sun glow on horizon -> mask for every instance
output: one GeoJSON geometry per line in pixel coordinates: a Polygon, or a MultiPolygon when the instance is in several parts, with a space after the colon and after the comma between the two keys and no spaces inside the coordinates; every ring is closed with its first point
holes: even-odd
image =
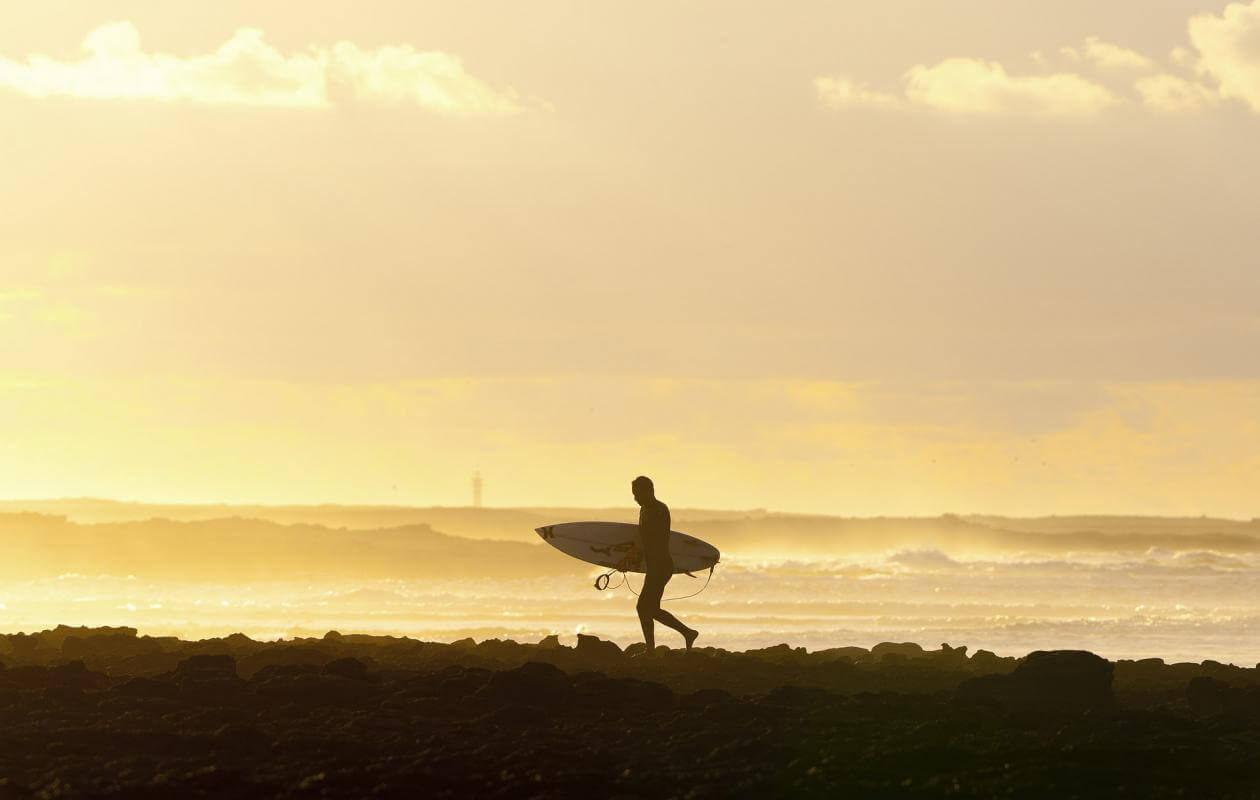
{"type": "Polygon", "coordinates": [[[1045,12],[987,0],[985,26],[944,7],[810,4],[784,16],[725,7],[719,15],[682,8],[664,26],[652,13],[572,15],[562,3],[501,10],[491,25],[479,8],[385,3],[369,18],[275,4],[249,10],[140,8],[110,22],[89,8],[16,10],[0,36],[0,110],[11,123],[0,208],[0,486],[7,497],[95,496],[170,502],[461,504],[473,471],[485,470],[490,505],[624,505],[626,476],[654,474],[673,504],[855,515],[933,515],[948,511],[1255,516],[1260,472],[1260,330],[1254,206],[1260,62],[1246,44],[1260,29],[1260,0],[1197,11],[1124,5],[1045,12]],[[913,15],[916,31],[948,32],[950,54],[897,21],[913,15]]]}

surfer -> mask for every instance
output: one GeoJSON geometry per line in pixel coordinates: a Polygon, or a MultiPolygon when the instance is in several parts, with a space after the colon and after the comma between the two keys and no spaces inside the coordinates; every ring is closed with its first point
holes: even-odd
{"type": "Polygon", "coordinates": [[[660,607],[664,591],[675,569],[668,545],[671,528],[669,507],[654,496],[654,483],[647,476],[639,476],[632,481],[632,492],[635,500],[641,507],[638,526],[638,549],[644,561],[645,579],[636,607],[641,623],[648,655],[654,651],[654,623],[658,621],[680,633],[684,638],[686,647],[689,651],[700,632],[686,626],[673,615],[660,607]]]}

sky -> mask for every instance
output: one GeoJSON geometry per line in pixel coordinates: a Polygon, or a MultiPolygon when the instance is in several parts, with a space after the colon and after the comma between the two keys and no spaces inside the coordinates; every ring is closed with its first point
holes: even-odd
{"type": "Polygon", "coordinates": [[[487,505],[628,505],[631,477],[648,473],[671,505],[864,515],[1114,513],[1260,517],[1260,225],[1260,3],[994,0],[760,3],[417,3],[49,2],[7,9],[0,48],[0,493],[7,498],[94,496],[165,502],[469,504],[472,472],[482,471],[487,505]]]}

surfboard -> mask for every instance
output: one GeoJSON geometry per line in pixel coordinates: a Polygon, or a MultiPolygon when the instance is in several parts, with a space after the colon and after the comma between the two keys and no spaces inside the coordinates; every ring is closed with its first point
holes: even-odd
{"type": "MultiPolygon", "coordinates": [[[[644,572],[641,555],[635,559],[631,553],[637,540],[637,525],[632,523],[587,521],[562,523],[544,526],[534,529],[544,541],[567,555],[595,565],[627,572],[644,572]]],[[[716,548],[700,539],[681,532],[670,531],[669,549],[674,565],[674,573],[695,572],[708,569],[718,562],[720,554],[716,548]]]]}

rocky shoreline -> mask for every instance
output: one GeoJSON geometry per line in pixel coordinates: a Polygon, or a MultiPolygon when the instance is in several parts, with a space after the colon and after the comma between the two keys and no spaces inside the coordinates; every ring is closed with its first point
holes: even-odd
{"type": "Polygon", "coordinates": [[[321,638],[259,643],[241,635],[197,641],[141,636],[133,628],[59,628],[0,638],[0,798],[50,797],[824,797],[844,791],[863,796],[1133,796],[1260,797],[1260,670],[1213,663],[1166,664],[1156,659],[1110,662],[1083,651],[1035,652],[1019,660],[945,646],[929,652],[911,643],[807,652],[786,645],[737,653],[709,648],[647,656],[586,635],[570,648],[551,637],[535,645],[496,640],[444,644],[400,638],[329,633],[321,638]]]}

